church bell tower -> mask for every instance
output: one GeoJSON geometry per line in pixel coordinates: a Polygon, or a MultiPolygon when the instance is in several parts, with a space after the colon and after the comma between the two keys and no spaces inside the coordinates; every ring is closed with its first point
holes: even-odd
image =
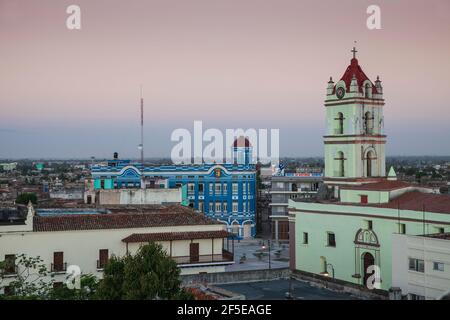
{"type": "Polygon", "coordinates": [[[328,83],[325,103],[327,124],[327,131],[324,137],[325,151],[325,175],[324,182],[328,185],[335,186],[352,184],[356,185],[367,183],[376,182],[386,178],[385,159],[385,149],[386,137],[383,133],[384,126],[383,109],[384,104],[382,84],[378,76],[374,84],[363,71],[356,57],[356,48],[352,48],[353,57],[344,74],[336,84],[331,77],[328,83]]]}

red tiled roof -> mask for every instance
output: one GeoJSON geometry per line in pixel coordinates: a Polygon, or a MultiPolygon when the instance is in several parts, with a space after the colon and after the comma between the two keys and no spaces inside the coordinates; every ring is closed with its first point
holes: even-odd
{"type": "MultiPolygon", "coordinates": [[[[345,83],[346,84],[347,92],[349,92],[350,88],[351,81],[353,77],[353,75],[355,75],[359,89],[360,93],[364,91],[362,90],[364,81],[369,80],[370,82],[370,80],[364,72],[360,66],[357,59],[353,58],[352,60],[351,58],[351,64],[349,65],[341,78],[345,83]]],[[[372,87],[372,93],[377,93],[377,89],[371,81],[372,87]]]]}
{"type": "Polygon", "coordinates": [[[141,242],[160,241],[180,240],[201,239],[224,238],[228,237],[230,235],[227,231],[223,230],[216,231],[205,231],[183,232],[177,232],[155,233],[133,234],[121,240],[124,242],[129,243],[141,242]]]}
{"type": "Polygon", "coordinates": [[[437,239],[450,240],[450,233],[439,233],[435,234],[430,234],[424,236],[426,237],[433,238],[437,239]]]}
{"type": "Polygon", "coordinates": [[[372,183],[369,183],[357,186],[342,186],[341,189],[346,190],[344,189],[353,190],[357,190],[378,191],[388,191],[405,188],[408,187],[413,186],[412,184],[402,181],[396,181],[384,180],[384,181],[372,183]]]}
{"type": "Polygon", "coordinates": [[[248,137],[241,136],[234,140],[233,147],[251,147],[250,141],[246,138],[248,137]]]}
{"type": "Polygon", "coordinates": [[[178,226],[189,225],[215,225],[221,223],[206,217],[202,214],[194,212],[192,209],[179,206],[168,206],[161,209],[147,210],[143,212],[133,212],[129,211],[124,213],[90,214],[65,215],[53,216],[35,216],[33,223],[33,231],[58,231],[81,230],[116,229],[132,228],[153,227],[178,226]]]}
{"type": "Polygon", "coordinates": [[[376,205],[377,207],[390,208],[400,208],[400,210],[404,210],[421,211],[439,213],[445,213],[450,214],[450,196],[448,195],[425,193],[417,191],[412,191],[404,194],[392,200],[388,203],[376,205]]]}

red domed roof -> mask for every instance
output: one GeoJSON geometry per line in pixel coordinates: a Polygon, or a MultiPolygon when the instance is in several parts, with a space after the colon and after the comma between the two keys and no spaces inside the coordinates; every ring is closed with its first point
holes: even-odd
{"type": "Polygon", "coordinates": [[[250,141],[245,137],[244,136],[240,136],[234,141],[233,146],[234,147],[251,147],[250,141]]]}
{"type": "MultiPolygon", "coordinates": [[[[364,72],[359,64],[358,63],[358,59],[355,58],[351,59],[351,63],[347,68],[345,72],[341,78],[345,83],[346,85],[347,92],[349,92],[352,78],[354,74],[355,75],[359,89],[360,92],[363,92],[363,85],[364,81],[369,80],[372,86],[372,93],[375,94],[377,93],[377,90],[375,86],[372,82],[367,76],[364,72]]],[[[335,92],[336,86],[335,87],[333,93],[335,92]]]]}

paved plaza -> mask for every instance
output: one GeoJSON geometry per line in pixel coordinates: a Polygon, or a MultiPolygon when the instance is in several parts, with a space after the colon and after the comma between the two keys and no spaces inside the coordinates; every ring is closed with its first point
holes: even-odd
{"type": "Polygon", "coordinates": [[[269,248],[267,240],[257,239],[250,239],[248,240],[235,241],[234,250],[235,264],[226,267],[226,271],[258,270],[273,268],[271,269],[287,268],[289,263],[289,248],[288,244],[281,244],[279,245],[274,242],[271,242],[270,249],[270,264],[269,261],[269,248]]]}

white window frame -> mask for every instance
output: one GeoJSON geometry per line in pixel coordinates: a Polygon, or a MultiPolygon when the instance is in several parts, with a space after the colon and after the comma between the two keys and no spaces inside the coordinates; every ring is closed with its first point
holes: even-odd
{"type": "Polygon", "coordinates": [[[209,183],[209,194],[212,195],[214,191],[214,183],[209,183]]]}
{"type": "Polygon", "coordinates": [[[445,264],[443,262],[433,261],[433,270],[436,271],[442,272],[445,271],[445,264]]]}
{"type": "Polygon", "coordinates": [[[215,194],[218,195],[222,194],[222,184],[220,183],[215,183],[214,190],[215,190],[215,194]]]}
{"type": "Polygon", "coordinates": [[[423,259],[413,258],[410,257],[408,260],[408,270],[411,271],[423,273],[425,272],[425,263],[423,259]],[[412,269],[411,266],[412,262],[414,263],[414,267],[412,269]],[[422,268],[419,267],[422,266],[422,268]]]}

